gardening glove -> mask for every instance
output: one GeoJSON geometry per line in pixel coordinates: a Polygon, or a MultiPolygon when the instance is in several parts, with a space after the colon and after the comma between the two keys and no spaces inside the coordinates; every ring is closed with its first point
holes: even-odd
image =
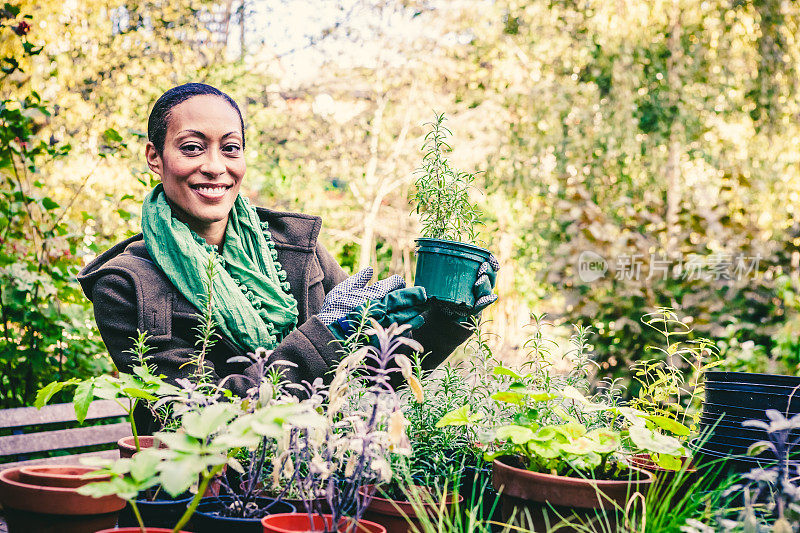
{"type": "Polygon", "coordinates": [[[422,313],[428,308],[427,296],[423,287],[400,288],[390,292],[381,299],[362,304],[346,316],[339,319],[329,326],[336,339],[343,340],[350,336],[360,322],[365,312],[369,317],[377,321],[381,326],[386,327],[394,323],[402,325],[409,324],[412,330],[420,327],[425,322],[422,313]]]}
{"type": "Polygon", "coordinates": [[[338,284],[325,296],[321,309],[317,315],[320,320],[327,326],[344,317],[366,302],[372,300],[379,300],[392,291],[404,288],[406,284],[403,278],[397,274],[385,279],[376,282],[367,288],[367,284],[373,276],[373,267],[367,267],[338,284]]]}
{"type": "Polygon", "coordinates": [[[500,268],[499,262],[493,254],[490,255],[487,261],[483,262],[479,268],[472,290],[475,302],[472,308],[464,307],[440,307],[441,311],[447,316],[452,319],[462,321],[467,317],[479,314],[484,309],[496,301],[498,296],[492,293],[495,286],[497,274],[500,268]]]}

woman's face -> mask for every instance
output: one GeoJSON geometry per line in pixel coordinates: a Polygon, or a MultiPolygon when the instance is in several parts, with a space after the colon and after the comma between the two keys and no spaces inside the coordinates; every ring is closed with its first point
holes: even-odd
{"type": "Polygon", "coordinates": [[[172,108],[169,118],[163,153],[159,154],[152,143],[147,143],[146,154],[149,168],[161,177],[165,193],[177,218],[204,237],[223,235],[230,211],[237,196],[246,167],[243,152],[243,139],[239,115],[223,98],[213,95],[197,95],[172,108]]]}

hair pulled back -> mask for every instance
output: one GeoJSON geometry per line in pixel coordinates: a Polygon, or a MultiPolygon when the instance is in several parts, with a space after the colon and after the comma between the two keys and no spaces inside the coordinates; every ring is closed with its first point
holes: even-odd
{"type": "Polygon", "coordinates": [[[153,144],[159,154],[163,154],[170,113],[173,108],[183,102],[195,96],[204,95],[213,95],[223,98],[239,115],[242,132],[242,148],[244,148],[244,124],[242,114],[236,102],[227,94],[212,86],[201,83],[187,83],[171,88],[160,96],[154,105],[148,120],[148,138],[153,144]]]}

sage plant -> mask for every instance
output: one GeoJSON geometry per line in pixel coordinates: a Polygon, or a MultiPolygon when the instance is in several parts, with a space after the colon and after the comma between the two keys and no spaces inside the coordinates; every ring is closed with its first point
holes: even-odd
{"type": "Polygon", "coordinates": [[[358,522],[371,501],[375,485],[389,482],[392,478],[391,453],[410,454],[409,442],[405,434],[406,419],[401,409],[400,397],[391,385],[393,375],[400,372],[413,390],[421,391],[410,359],[399,351],[405,347],[420,353],[422,347],[415,341],[402,335],[410,326],[393,324],[386,329],[370,319],[371,327],[364,332],[373,339],[372,344],[361,347],[344,357],[338,365],[329,387],[324,389],[321,379],[306,385],[310,403],[319,403],[319,409],[323,409],[323,402],[327,401],[326,424],[322,427],[295,427],[287,433],[273,464],[273,482],[277,487],[282,483],[290,483],[299,489],[309,515],[330,512],[334,528],[343,518],[358,522]]]}

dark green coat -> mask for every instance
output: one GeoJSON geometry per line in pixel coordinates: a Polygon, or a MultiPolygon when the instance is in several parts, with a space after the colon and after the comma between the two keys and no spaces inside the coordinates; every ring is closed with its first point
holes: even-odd
{"type": "MultiPolygon", "coordinates": [[[[118,244],[98,257],[83,269],[78,278],[86,295],[93,303],[98,328],[116,366],[123,373],[131,370],[132,356],[125,352],[132,347],[132,338],[137,336],[137,329],[149,333],[152,359],[160,372],[173,379],[187,376],[192,371],[191,364],[181,368],[190,359],[195,347],[198,310],[177,290],[150,257],[140,234],[118,244]]],[[[259,217],[268,222],[278,255],[278,260],[286,272],[291,291],[298,304],[298,328],[287,336],[272,353],[271,360],[289,360],[298,366],[289,370],[286,377],[296,383],[324,376],[337,361],[341,346],[328,329],[315,315],[320,310],[326,293],[348,276],[333,257],[317,240],[321,225],[321,218],[295,213],[284,213],[258,208],[259,217]]],[[[412,334],[430,354],[425,360],[425,366],[430,368],[438,365],[459,345],[469,337],[470,331],[433,310],[425,312],[425,324],[412,334]]],[[[254,366],[226,363],[230,357],[245,354],[227,338],[221,337],[206,356],[217,380],[231,374],[242,374],[259,382],[254,366]]],[[[241,396],[255,382],[236,377],[228,381],[226,386],[241,396]]]]}

